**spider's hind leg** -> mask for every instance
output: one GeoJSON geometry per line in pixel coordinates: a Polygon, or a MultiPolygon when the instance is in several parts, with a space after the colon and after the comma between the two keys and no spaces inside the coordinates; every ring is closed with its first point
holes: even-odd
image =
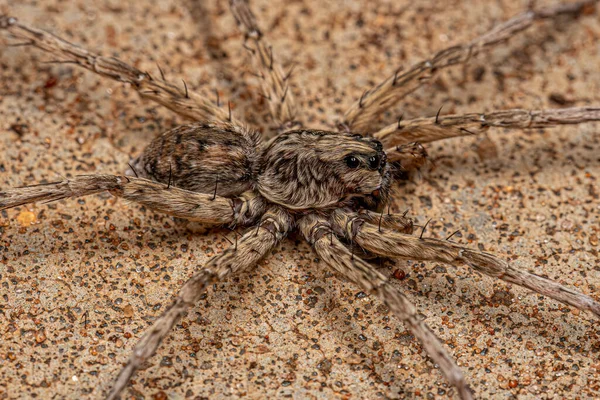
{"type": "Polygon", "coordinates": [[[31,45],[47,52],[56,57],[57,62],[76,64],[99,75],[130,84],[142,97],[156,102],[183,116],[193,120],[214,121],[237,123],[233,118],[229,109],[222,109],[202,95],[192,92],[184,81],[177,85],[167,81],[161,71],[160,76],[153,76],[130,65],[114,57],[102,57],[50,33],[19,23],[17,19],[4,15],[0,15],[0,29],[5,30],[18,39],[23,40],[25,44],[31,45]]]}

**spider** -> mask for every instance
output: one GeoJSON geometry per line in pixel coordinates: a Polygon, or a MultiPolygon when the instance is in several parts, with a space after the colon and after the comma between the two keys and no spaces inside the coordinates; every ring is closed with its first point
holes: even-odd
{"type": "Polygon", "coordinates": [[[245,37],[244,45],[254,61],[273,120],[277,123],[278,136],[263,143],[255,132],[238,121],[230,107],[192,92],[185,82],[177,86],[164,77],[163,71],[154,76],[115,59],[100,57],[49,34],[27,26],[10,17],[1,17],[0,27],[30,45],[46,50],[63,62],[74,63],[107,77],[130,83],[140,94],[198,122],[173,129],[158,136],[130,165],[126,175],[81,175],[62,181],[0,191],[0,208],[9,208],[38,201],[52,201],[106,191],[154,210],[202,223],[248,228],[229,248],[206,263],[183,287],[172,306],[160,316],[135,347],[132,355],[109,394],[109,398],[117,397],[135,371],[151,356],[179,318],[200,299],[206,287],[254,265],[292,230],[297,229],[313,247],[321,260],[339,274],[356,283],[361,289],[378,297],[411,331],[462,398],[472,398],[472,393],[461,372],[434,334],[425,325],[408,299],[380,272],[362,259],[373,255],[453,264],[463,263],[482,273],[524,286],[575,307],[600,315],[600,305],[591,298],[535,275],[518,269],[496,256],[457,245],[447,240],[427,239],[422,233],[412,236],[414,224],[406,215],[386,212],[394,168],[410,169],[422,164],[424,157],[422,143],[453,137],[477,134],[491,126],[532,128],[599,120],[600,112],[598,108],[574,108],[538,111],[511,110],[484,114],[448,115],[398,121],[383,129],[373,129],[372,124],[378,114],[426,82],[438,70],[467,61],[481,51],[521,31],[538,19],[580,13],[591,2],[585,2],[528,12],[501,25],[467,45],[452,47],[405,71],[397,70],[379,85],[366,91],[344,115],[337,132],[301,128],[289,82],[292,75],[281,71],[247,3],[233,0],[230,7],[245,37]]]}

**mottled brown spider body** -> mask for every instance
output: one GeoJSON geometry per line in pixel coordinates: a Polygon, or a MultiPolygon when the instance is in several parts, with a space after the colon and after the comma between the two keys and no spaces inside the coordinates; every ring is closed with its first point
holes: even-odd
{"type": "Polygon", "coordinates": [[[99,56],[49,33],[27,26],[8,16],[0,16],[0,28],[22,41],[20,45],[31,45],[48,52],[63,62],[75,64],[108,78],[127,83],[143,96],[197,122],[168,131],[155,139],[132,163],[127,175],[78,175],[61,181],[0,190],[0,210],[40,201],[54,201],[107,191],[118,197],[141,204],[151,210],[202,223],[246,229],[231,246],[201,265],[182,287],[172,304],[154,322],[152,326],[140,339],[107,397],[117,398],[132,376],[155,351],[181,316],[198,302],[206,288],[254,265],[291,231],[298,230],[312,246],[320,259],[335,272],[357,284],[361,289],[375,296],[410,330],[462,399],[471,399],[473,394],[462,372],[434,333],[428,328],[409,299],[381,273],[362,258],[364,254],[385,257],[465,265],[483,274],[527,288],[600,317],[600,305],[595,299],[548,279],[517,268],[503,258],[459,245],[448,240],[431,239],[412,235],[413,223],[406,215],[378,213],[388,199],[391,182],[391,161],[407,170],[423,165],[425,152],[421,144],[452,137],[480,134],[491,127],[527,129],[600,120],[600,109],[596,107],[537,110],[514,109],[480,114],[449,115],[403,120],[376,131],[373,122],[377,114],[399,101],[429,80],[441,69],[461,63],[531,26],[535,21],[565,15],[578,15],[594,5],[593,0],[524,12],[468,43],[449,47],[407,69],[398,68],[392,75],[366,91],[345,113],[339,126],[343,133],[307,129],[288,130],[299,125],[294,97],[289,85],[290,73],[282,73],[247,3],[241,0],[231,0],[231,10],[245,37],[244,46],[250,53],[273,119],[278,125],[278,137],[261,144],[258,135],[235,119],[230,106],[225,110],[206,97],[190,91],[185,83],[177,85],[167,80],[162,71],[156,77],[114,58],[99,56]]]}
{"type": "Polygon", "coordinates": [[[231,197],[239,196],[248,191],[256,191],[269,202],[299,212],[314,209],[330,209],[353,205],[372,210],[384,203],[391,185],[391,173],[383,147],[379,141],[361,136],[314,130],[300,130],[287,132],[275,138],[265,145],[261,145],[258,135],[252,131],[225,124],[205,124],[201,123],[181,126],[157,136],[132,163],[127,175],[141,177],[196,192],[231,197]]]}

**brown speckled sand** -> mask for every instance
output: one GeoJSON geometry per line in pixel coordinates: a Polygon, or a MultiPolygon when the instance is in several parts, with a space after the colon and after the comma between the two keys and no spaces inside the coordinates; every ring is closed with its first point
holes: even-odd
{"type": "MultiPolygon", "coordinates": [[[[229,246],[226,230],[202,228],[103,195],[0,212],[0,398],[97,398],[105,394],[134,343],[183,282],[211,256],[229,246]]],[[[297,235],[283,242],[257,269],[212,288],[179,325],[144,370],[138,373],[126,395],[141,398],[405,398],[450,398],[454,392],[407,331],[377,301],[363,295],[354,285],[332,277],[297,235]]],[[[442,238],[459,228],[454,240],[506,256],[518,264],[600,299],[600,269],[598,241],[600,226],[600,123],[522,133],[493,130],[488,139],[462,138],[428,146],[436,167],[395,188],[394,210],[410,209],[420,223],[432,218],[425,235],[442,238]]],[[[443,339],[480,398],[587,399],[600,397],[600,324],[592,316],[521,289],[455,266],[399,262],[381,267],[417,305],[429,325],[443,339]]],[[[393,72],[453,43],[469,39],[528,7],[529,1],[256,1],[252,4],[278,58],[288,69],[295,61],[294,88],[307,126],[332,129],[343,111],[369,86],[393,72]]],[[[79,174],[123,172],[129,159],[156,135],[184,121],[170,112],[140,99],[132,89],[68,65],[49,65],[47,55],[27,47],[7,47],[7,36],[0,33],[0,188],[28,184],[79,174]]],[[[266,132],[271,123],[226,1],[0,0],[0,13],[10,13],[28,24],[49,30],[106,55],[116,55],[141,68],[157,74],[156,61],[175,82],[185,77],[188,86],[233,101],[235,115],[266,132]]],[[[576,21],[545,22],[472,62],[469,66],[453,68],[382,117],[382,123],[394,122],[402,111],[406,117],[433,116],[442,104],[444,113],[473,112],[516,107],[532,108],[600,105],[600,20],[597,11],[576,21]]],[[[555,3],[539,0],[537,6],[555,3]]]]}

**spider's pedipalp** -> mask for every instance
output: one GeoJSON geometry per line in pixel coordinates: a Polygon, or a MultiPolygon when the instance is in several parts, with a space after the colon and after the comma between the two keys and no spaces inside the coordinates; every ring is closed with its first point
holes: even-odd
{"type": "Polygon", "coordinates": [[[425,143],[454,137],[475,135],[486,132],[491,127],[522,129],[533,129],[551,127],[560,125],[577,124],[593,121],[600,121],[600,108],[588,107],[579,107],[575,108],[535,110],[514,109],[495,111],[488,113],[472,113],[460,115],[442,115],[438,117],[420,118],[403,121],[402,125],[392,124],[374,133],[373,137],[381,141],[392,160],[397,146],[403,146],[414,142],[425,143]]]}
{"type": "Polygon", "coordinates": [[[355,243],[368,251],[382,256],[395,257],[424,261],[435,261],[453,265],[458,264],[465,264],[486,275],[519,285],[579,309],[592,312],[595,316],[600,317],[600,304],[590,297],[545,278],[513,267],[503,260],[491,254],[473,250],[442,240],[422,238],[391,231],[381,233],[376,225],[366,223],[344,210],[337,210],[333,217],[334,223],[345,230],[347,236],[352,238],[355,243]]]}
{"type": "Polygon", "coordinates": [[[371,123],[382,111],[396,103],[430,80],[440,69],[467,62],[478,53],[506,40],[530,27],[537,20],[552,18],[561,15],[576,15],[583,11],[586,7],[595,5],[598,0],[586,0],[574,3],[525,12],[493,28],[489,31],[468,43],[449,47],[438,52],[429,59],[419,62],[403,73],[398,71],[374,87],[364,92],[360,99],[347,110],[341,125],[345,127],[350,131],[363,132],[370,132],[371,123]]]}
{"type": "Polygon", "coordinates": [[[231,247],[209,260],[205,266],[191,277],[182,287],[173,303],[154,323],[135,346],[129,360],[116,379],[107,399],[116,399],[125,387],[136,370],[149,358],[153,355],[162,341],[169,333],[174,325],[185,312],[196,303],[209,285],[223,280],[236,273],[253,266],[278,242],[283,239],[291,227],[290,215],[279,207],[272,207],[266,212],[259,225],[259,229],[250,228],[240,239],[235,247],[231,247]]]}
{"type": "Polygon", "coordinates": [[[9,189],[0,191],[0,210],[41,201],[48,202],[74,197],[78,197],[108,191],[118,197],[145,205],[149,208],[161,212],[180,218],[210,224],[249,224],[256,220],[265,210],[265,200],[250,193],[246,196],[231,199],[207,194],[193,192],[140,178],[129,177],[114,175],[80,175],[64,181],[9,189]]]}
{"type": "Polygon", "coordinates": [[[391,310],[394,315],[402,321],[411,332],[421,343],[429,357],[439,365],[441,371],[451,384],[456,388],[461,399],[465,400],[473,398],[473,394],[460,369],[445,349],[439,339],[418,316],[416,308],[404,295],[390,284],[385,276],[376,270],[363,260],[350,252],[339,240],[335,235],[331,235],[332,228],[327,220],[310,213],[298,221],[299,228],[306,240],[310,242],[318,255],[328,266],[346,278],[356,283],[364,290],[375,295],[391,310]]]}
{"type": "Polygon", "coordinates": [[[120,82],[129,83],[142,97],[156,102],[183,116],[194,120],[228,122],[238,124],[240,122],[232,120],[227,109],[222,109],[206,97],[189,90],[185,81],[178,86],[169,82],[164,79],[164,74],[160,68],[160,79],[129,65],[114,57],[103,57],[95,54],[79,46],[72,44],[61,38],[45,31],[30,27],[22,24],[15,18],[0,14],[0,29],[6,30],[16,38],[27,41],[26,43],[45,51],[56,57],[58,61],[75,64],[102,76],[107,77],[120,82]]]}
{"type": "Polygon", "coordinates": [[[274,60],[273,49],[266,41],[250,8],[247,0],[230,0],[230,9],[237,23],[245,38],[244,47],[250,52],[256,71],[256,75],[261,81],[261,85],[264,92],[263,97],[268,101],[271,115],[274,120],[279,126],[278,131],[284,132],[298,126],[300,124],[296,119],[297,113],[297,107],[289,86],[289,79],[291,75],[291,69],[287,74],[283,73],[280,65],[274,60]]]}

